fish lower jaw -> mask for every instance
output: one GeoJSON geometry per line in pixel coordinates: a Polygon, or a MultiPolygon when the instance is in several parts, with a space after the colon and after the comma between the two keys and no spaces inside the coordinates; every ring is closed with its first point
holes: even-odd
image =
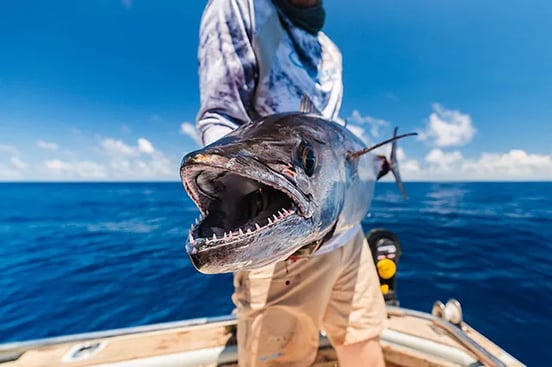
{"type": "Polygon", "coordinates": [[[269,229],[284,222],[292,217],[297,215],[296,209],[287,209],[283,208],[271,216],[263,220],[264,225],[259,225],[258,223],[250,224],[245,228],[238,228],[225,231],[223,235],[216,235],[214,232],[211,237],[194,237],[194,233],[198,232],[199,226],[205,218],[202,214],[191,227],[188,237],[188,245],[198,250],[206,245],[210,248],[235,242],[241,241],[253,236],[256,236],[269,229]]]}

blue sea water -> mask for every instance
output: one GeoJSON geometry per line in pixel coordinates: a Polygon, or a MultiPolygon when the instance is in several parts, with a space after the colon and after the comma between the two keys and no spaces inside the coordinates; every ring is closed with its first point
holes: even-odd
{"type": "MultiPolygon", "coordinates": [[[[0,184],[0,343],[208,316],[226,315],[233,309],[230,299],[232,288],[230,275],[207,276],[196,272],[188,261],[184,248],[187,230],[198,213],[179,183],[26,183],[0,184]]],[[[466,321],[529,366],[552,366],[552,351],[547,342],[552,339],[552,183],[407,183],[410,201],[402,200],[393,183],[378,183],[370,215],[364,221],[365,228],[383,227],[396,232],[401,239],[404,253],[399,265],[398,288],[401,306],[430,312],[434,300],[456,298],[462,303],[466,321]]]]}

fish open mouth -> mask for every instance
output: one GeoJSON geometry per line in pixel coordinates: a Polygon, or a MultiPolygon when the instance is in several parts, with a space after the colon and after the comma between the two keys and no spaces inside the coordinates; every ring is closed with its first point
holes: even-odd
{"type": "Polygon", "coordinates": [[[181,172],[182,181],[186,190],[201,212],[201,217],[193,224],[188,237],[188,243],[194,250],[241,241],[251,236],[256,236],[273,226],[289,220],[294,217],[305,216],[306,205],[298,192],[293,192],[293,187],[288,183],[280,182],[274,177],[274,181],[263,180],[243,172],[236,172],[213,166],[196,164],[184,167],[181,172]]]}

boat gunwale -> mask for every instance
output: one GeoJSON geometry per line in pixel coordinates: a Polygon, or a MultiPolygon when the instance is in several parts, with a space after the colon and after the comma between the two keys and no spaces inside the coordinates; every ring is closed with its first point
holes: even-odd
{"type": "MultiPolygon", "coordinates": [[[[69,343],[80,342],[152,332],[158,332],[173,329],[185,329],[182,331],[189,331],[200,328],[227,327],[236,326],[236,316],[231,315],[198,318],[171,322],[114,329],[110,330],[83,333],[17,342],[0,344],[0,362],[3,357],[20,355],[29,350],[69,343]]],[[[471,329],[465,322],[460,327],[432,314],[405,308],[392,306],[387,306],[388,317],[411,317],[428,321],[445,332],[462,347],[480,361],[489,366],[504,367],[508,365],[468,335],[467,331],[471,329]]],[[[494,343],[490,342],[518,363],[524,365],[494,343]]]]}

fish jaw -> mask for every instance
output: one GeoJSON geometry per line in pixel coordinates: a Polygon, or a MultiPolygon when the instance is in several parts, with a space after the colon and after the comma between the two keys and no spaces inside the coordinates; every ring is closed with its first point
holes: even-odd
{"type": "Polygon", "coordinates": [[[199,271],[207,274],[239,271],[263,266],[286,258],[301,247],[316,240],[314,236],[305,236],[305,233],[316,233],[311,216],[312,208],[308,198],[285,177],[264,164],[241,154],[220,155],[209,151],[202,150],[186,155],[183,160],[180,173],[184,187],[201,212],[201,216],[191,228],[185,247],[194,267],[199,271]]]}
{"type": "Polygon", "coordinates": [[[274,221],[270,224],[256,231],[242,232],[237,231],[229,234],[221,239],[210,240],[203,238],[195,241],[189,237],[186,246],[187,253],[194,267],[200,272],[206,274],[216,274],[230,272],[235,272],[246,269],[253,269],[268,265],[286,258],[293,254],[299,248],[287,246],[291,242],[305,242],[304,233],[309,230],[309,224],[302,218],[295,216],[288,216],[274,221]]]}

